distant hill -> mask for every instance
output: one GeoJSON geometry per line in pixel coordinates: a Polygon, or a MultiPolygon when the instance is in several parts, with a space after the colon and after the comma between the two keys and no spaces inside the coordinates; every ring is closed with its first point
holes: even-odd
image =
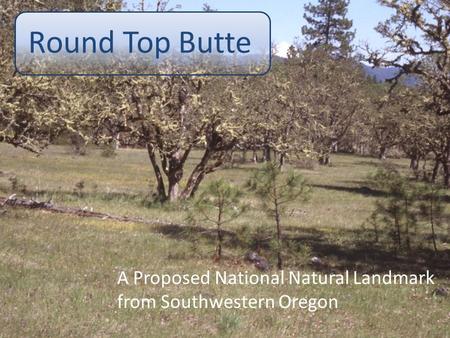
{"type": "MultiPolygon", "coordinates": [[[[396,76],[400,70],[396,67],[376,68],[372,68],[372,67],[362,63],[362,67],[367,75],[373,78],[378,82],[381,83],[396,76]]],[[[418,84],[418,80],[415,76],[409,75],[402,78],[403,83],[408,86],[414,86],[418,84]]],[[[286,58],[275,55],[272,56],[272,61],[274,64],[286,61],[286,58]]]]}
{"type": "Polygon", "coordinates": [[[287,60],[287,58],[276,55],[272,55],[272,63],[278,63],[282,62],[281,63],[287,60]]]}
{"type": "MultiPolygon", "coordinates": [[[[363,68],[367,75],[375,79],[376,81],[381,83],[396,76],[399,72],[399,69],[394,67],[378,68],[373,68],[370,66],[363,64],[363,68]]],[[[414,76],[408,75],[403,77],[403,83],[408,86],[414,86],[418,84],[418,79],[414,76]]]]}

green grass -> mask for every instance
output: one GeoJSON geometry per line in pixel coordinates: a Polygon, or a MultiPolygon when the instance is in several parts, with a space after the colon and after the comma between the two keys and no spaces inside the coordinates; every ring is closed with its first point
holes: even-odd
{"type": "MultiPolygon", "coordinates": [[[[142,203],[149,194],[155,191],[156,186],[151,167],[145,152],[140,150],[121,150],[115,158],[101,158],[98,150],[90,150],[87,156],[72,156],[68,148],[62,147],[52,147],[41,156],[37,157],[5,145],[0,145],[0,169],[6,173],[0,179],[0,187],[6,192],[10,186],[7,178],[14,173],[25,186],[31,195],[44,200],[52,197],[53,201],[80,207],[91,207],[98,211],[111,212],[121,214],[163,218],[173,221],[183,221],[186,215],[178,210],[161,214],[161,210],[152,208],[143,208],[142,203]],[[76,185],[80,181],[84,182],[85,197],[72,196],[76,185]]],[[[375,170],[380,161],[369,158],[335,155],[333,167],[322,167],[317,170],[299,170],[315,188],[311,200],[306,204],[293,206],[295,217],[288,217],[286,226],[304,226],[317,228],[326,227],[349,229],[358,228],[373,210],[374,197],[358,192],[369,174],[375,170]]],[[[239,186],[243,186],[256,166],[251,163],[232,169],[221,170],[208,176],[206,180],[222,177],[239,186]]],[[[254,199],[255,211],[239,219],[238,224],[246,224],[261,216],[254,199]]],[[[186,177],[201,154],[194,152],[193,157],[189,159],[185,173],[186,177]]],[[[395,161],[400,165],[407,168],[407,161],[395,161]]]]}
{"type": "MultiPolygon", "coordinates": [[[[214,240],[192,229],[174,228],[82,218],[31,210],[9,208],[0,218],[0,337],[56,337],[193,336],[279,337],[283,336],[384,337],[448,337],[450,322],[450,298],[432,296],[433,287],[427,286],[279,286],[195,286],[171,287],[164,291],[150,286],[128,287],[115,284],[120,270],[128,271],[202,273],[207,269],[232,271],[255,270],[242,259],[247,249],[238,241],[228,238],[225,247],[226,258],[222,263],[213,262],[214,240]],[[116,299],[120,293],[135,297],[159,296],[165,292],[174,297],[188,297],[200,293],[216,297],[235,297],[243,295],[258,297],[277,297],[282,294],[301,297],[334,297],[339,299],[339,309],[311,313],[299,310],[266,309],[262,310],[126,310],[117,308],[116,299]]],[[[437,261],[429,253],[429,240],[414,257],[393,257],[386,247],[369,245],[370,232],[360,228],[373,210],[376,197],[366,193],[364,188],[367,175],[375,170],[379,162],[372,159],[336,154],[333,167],[299,170],[315,188],[310,203],[292,206],[293,214],[285,219],[285,226],[295,248],[286,253],[289,268],[309,271],[308,258],[316,254],[335,269],[354,268],[363,271],[384,271],[390,267],[398,271],[419,271],[427,266],[439,270],[438,285],[449,285],[449,256],[437,261]]],[[[116,158],[101,158],[94,149],[85,157],[72,157],[64,147],[52,147],[39,157],[0,144],[0,196],[12,193],[8,178],[15,175],[26,188],[25,194],[43,200],[52,197],[55,204],[85,207],[120,215],[129,215],[183,223],[187,213],[180,205],[160,208],[149,204],[146,197],[154,183],[144,150],[120,150],[116,158]],[[73,193],[76,183],[82,181],[86,184],[81,197],[73,193]]],[[[249,195],[252,211],[229,226],[235,230],[244,225],[252,228],[269,222],[255,200],[249,195]]],[[[231,169],[220,170],[207,179],[223,177],[242,186],[256,166],[247,164],[231,169]]],[[[395,164],[407,170],[407,161],[395,160],[395,164]]],[[[439,241],[440,251],[448,251],[448,243],[439,241]]],[[[263,253],[274,263],[270,250],[263,253]]]]}

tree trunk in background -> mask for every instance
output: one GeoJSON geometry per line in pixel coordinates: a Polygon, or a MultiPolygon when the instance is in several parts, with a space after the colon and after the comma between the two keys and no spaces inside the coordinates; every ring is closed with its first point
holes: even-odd
{"type": "Polygon", "coordinates": [[[269,145],[264,145],[263,152],[264,152],[263,157],[265,162],[270,162],[271,160],[271,150],[269,145]]]}
{"type": "Polygon", "coordinates": [[[417,170],[419,166],[419,162],[417,158],[418,157],[412,157],[410,160],[410,169],[415,170],[417,170]]]}
{"type": "MultiPolygon", "coordinates": [[[[202,158],[199,164],[195,167],[190,176],[186,185],[186,186],[181,194],[181,198],[186,199],[191,197],[194,195],[203,179],[208,172],[207,164],[213,154],[210,149],[206,149],[202,158]]],[[[217,165],[221,165],[218,162],[217,165]]]]}
{"type": "Polygon", "coordinates": [[[165,186],[162,174],[159,166],[157,163],[154,151],[154,148],[149,144],[148,143],[147,148],[147,149],[150,161],[152,165],[157,182],[157,191],[158,199],[161,203],[167,200],[167,196],[165,190],[165,186]]]}
{"type": "Polygon", "coordinates": [[[444,160],[442,164],[443,166],[444,175],[443,178],[443,183],[445,187],[450,188],[450,167],[448,159],[447,161],[444,160]]]}
{"type": "MultiPolygon", "coordinates": [[[[430,182],[429,172],[427,170],[427,161],[426,158],[423,162],[422,167],[423,180],[426,182],[430,182]]],[[[416,170],[418,178],[420,175],[419,165],[420,163],[420,158],[417,163],[417,170],[416,170]]]]}
{"type": "Polygon", "coordinates": [[[337,141],[333,141],[331,148],[332,149],[332,153],[337,153],[339,150],[338,142],[337,141]]]}
{"type": "Polygon", "coordinates": [[[181,175],[179,171],[173,171],[168,177],[168,196],[170,201],[173,202],[177,200],[180,196],[179,187],[179,183],[182,177],[182,172],[181,175]]]}
{"type": "Polygon", "coordinates": [[[446,188],[450,188],[450,139],[448,139],[447,142],[446,148],[441,159],[441,161],[443,169],[443,181],[444,185],[446,188]]]}
{"type": "Polygon", "coordinates": [[[386,156],[387,150],[385,146],[381,146],[379,150],[379,159],[382,160],[386,160],[386,156]]]}
{"type": "Polygon", "coordinates": [[[175,152],[164,157],[162,162],[164,171],[167,177],[168,181],[168,192],[167,194],[170,202],[177,201],[180,197],[180,192],[179,185],[184,173],[183,171],[184,165],[190,150],[183,151],[179,149],[175,152]]]}
{"type": "Polygon", "coordinates": [[[283,153],[282,152],[279,156],[279,167],[282,168],[284,166],[285,162],[285,154],[283,153]]]}
{"type": "Polygon", "coordinates": [[[319,156],[319,164],[322,165],[326,166],[330,164],[330,155],[328,154],[323,154],[319,156]]]}
{"type": "Polygon", "coordinates": [[[234,168],[235,164],[235,160],[234,151],[232,150],[228,155],[226,160],[223,162],[229,162],[231,168],[234,168]]]}
{"type": "Polygon", "coordinates": [[[419,179],[420,174],[419,169],[419,159],[417,157],[413,156],[410,159],[410,168],[414,173],[416,179],[419,179]]]}
{"type": "Polygon", "coordinates": [[[437,176],[439,172],[440,164],[439,160],[435,159],[435,163],[433,169],[431,181],[432,183],[436,183],[437,176]]]}
{"type": "Polygon", "coordinates": [[[257,152],[254,148],[252,158],[254,163],[257,164],[258,162],[258,157],[257,152]]]}
{"type": "Polygon", "coordinates": [[[85,142],[81,136],[77,134],[74,133],[70,135],[70,141],[72,146],[73,152],[76,155],[82,156],[86,155],[86,146],[85,142]]]}
{"type": "Polygon", "coordinates": [[[179,185],[183,175],[183,167],[190,149],[185,150],[185,152],[179,150],[174,153],[166,155],[161,155],[161,163],[162,171],[156,160],[155,150],[152,145],[148,143],[147,147],[148,155],[154,171],[157,183],[157,194],[159,202],[164,202],[168,200],[174,202],[180,198],[180,192],[179,185]],[[163,171],[167,179],[168,186],[167,187],[167,192],[163,177],[162,173],[163,171]]]}
{"type": "Polygon", "coordinates": [[[242,163],[246,163],[247,161],[247,151],[245,148],[242,152],[242,156],[241,161],[242,163]]]}

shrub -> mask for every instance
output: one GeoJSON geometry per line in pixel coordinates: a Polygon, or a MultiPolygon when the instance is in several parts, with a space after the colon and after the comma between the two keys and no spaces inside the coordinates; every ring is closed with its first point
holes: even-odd
{"type": "Polygon", "coordinates": [[[74,193],[79,197],[83,197],[83,193],[85,186],[85,182],[83,180],[76,182],[74,189],[74,193]]]}
{"type": "Polygon", "coordinates": [[[110,143],[112,144],[105,144],[101,146],[101,156],[105,158],[112,158],[116,156],[117,156],[116,148],[114,144],[110,143]]]}
{"type": "Polygon", "coordinates": [[[12,176],[7,180],[9,180],[11,188],[11,189],[13,192],[17,192],[26,193],[27,189],[27,188],[25,184],[21,183],[20,179],[16,176],[12,176]]]}

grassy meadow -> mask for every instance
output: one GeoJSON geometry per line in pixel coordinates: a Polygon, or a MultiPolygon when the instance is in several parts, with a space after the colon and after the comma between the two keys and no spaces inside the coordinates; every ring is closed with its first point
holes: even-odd
{"type": "MultiPolygon", "coordinates": [[[[433,295],[433,287],[427,286],[279,286],[171,286],[164,290],[154,287],[128,287],[116,284],[119,271],[139,270],[162,273],[201,273],[208,269],[234,272],[246,270],[257,271],[242,258],[249,249],[244,239],[238,236],[245,229],[272,227],[271,223],[253,196],[248,194],[249,211],[229,225],[229,229],[237,233],[237,238],[227,238],[224,247],[225,259],[219,263],[212,259],[215,243],[212,235],[193,226],[170,227],[96,219],[9,207],[0,217],[0,337],[122,337],[131,336],[154,337],[178,336],[271,337],[298,336],[353,337],[450,337],[450,298],[433,295]],[[134,297],[153,296],[169,293],[177,297],[188,297],[200,293],[216,297],[235,297],[244,294],[250,297],[276,297],[284,293],[294,296],[339,298],[339,309],[322,310],[312,313],[296,309],[226,310],[136,310],[118,309],[116,300],[120,292],[134,297]]],[[[362,272],[421,272],[428,268],[438,276],[436,287],[450,285],[450,246],[447,232],[449,205],[446,199],[447,217],[439,231],[439,257],[434,257],[427,233],[417,233],[414,255],[394,254],[386,243],[374,244],[372,231],[368,219],[374,209],[374,203],[382,194],[367,187],[367,177],[382,164],[376,159],[346,155],[333,155],[333,166],[308,169],[296,168],[314,188],[309,202],[292,204],[283,222],[289,242],[286,252],[287,269],[312,271],[311,257],[320,257],[331,270],[357,269],[362,272]]],[[[41,201],[51,200],[54,204],[88,209],[116,215],[136,216],[148,220],[185,224],[190,204],[161,206],[151,201],[151,191],[156,187],[145,150],[120,149],[115,157],[105,158],[100,156],[100,150],[90,149],[86,156],[74,156],[66,146],[52,146],[39,157],[0,143],[0,196],[8,196],[12,193],[41,201]]],[[[258,165],[247,163],[222,169],[208,176],[207,181],[222,177],[242,187],[258,165]]],[[[402,170],[408,171],[408,161],[399,159],[389,161],[402,170]]],[[[269,249],[262,248],[262,253],[275,266],[275,258],[269,249]]],[[[194,153],[185,172],[186,177],[199,154],[194,153]]]]}

